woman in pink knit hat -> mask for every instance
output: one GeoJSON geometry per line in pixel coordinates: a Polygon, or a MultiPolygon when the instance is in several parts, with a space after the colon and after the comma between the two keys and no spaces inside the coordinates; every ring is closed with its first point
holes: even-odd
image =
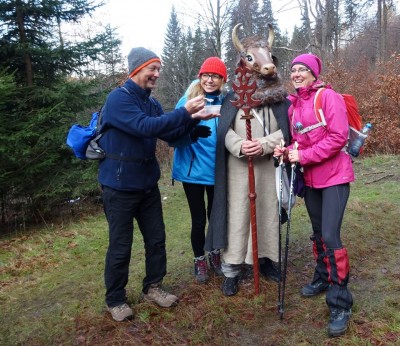
{"type": "Polygon", "coordinates": [[[341,96],[318,79],[322,66],[321,60],[314,54],[303,54],[298,56],[292,61],[291,74],[291,81],[296,90],[296,94],[289,96],[292,104],[289,110],[289,117],[293,142],[298,142],[298,149],[294,149],[290,146],[283,150],[277,147],[274,152],[275,157],[283,154],[290,162],[299,162],[303,168],[305,189],[305,203],[312,225],[313,233],[311,237],[316,265],[312,281],[301,289],[302,297],[312,297],[326,291],[326,302],[330,310],[330,317],[328,325],[328,332],[330,336],[339,336],[347,330],[353,303],[352,295],[348,288],[349,272],[349,260],[347,252],[340,239],[341,224],[350,192],[350,182],[354,182],[354,174],[351,157],[346,151],[349,128],[345,104],[341,96]],[[322,108],[325,122],[318,122],[314,108],[314,100],[317,92],[322,86],[326,89],[322,95],[322,108]]]}
{"type": "MultiPolygon", "coordinates": [[[[209,278],[209,267],[218,276],[222,275],[220,253],[219,249],[214,249],[205,256],[204,248],[205,238],[205,229],[207,220],[210,216],[214,193],[214,175],[215,165],[216,135],[218,123],[218,118],[207,121],[201,121],[194,129],[189,137],[169,145],[175,146],[172,176],[173,179],[182,182],[189,206],[191,217],[191,241],[194,257],[194,270],[195,278],[198,283],[206,283],[209,278]]],[[[203,63],[198,73],[198,79],[191,84],[186,92],[178,102],[176,108],[180,107],[189,100],[199,95],[204,95],[206,105],[221,105],[223,101],[222,91],[227,78],[227,69],[223,61],[217,57],[209,57],[203,63]]]]}

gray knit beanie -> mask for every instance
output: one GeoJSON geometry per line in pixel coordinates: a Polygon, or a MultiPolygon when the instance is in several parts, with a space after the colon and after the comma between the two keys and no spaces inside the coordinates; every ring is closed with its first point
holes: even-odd
{"type": "Polygon", "coordinates": [[[161,62],[159,57],[153,52],[145,48],[141,47],[136,47],[131,50],[128,56],[128,63],[129,77],[133,76],[143,68],[153,62],[158,61],[156,62],[161,62]]]}

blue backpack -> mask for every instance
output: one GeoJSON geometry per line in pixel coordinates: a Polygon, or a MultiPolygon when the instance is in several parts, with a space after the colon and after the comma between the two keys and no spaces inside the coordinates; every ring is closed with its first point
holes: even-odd
{"type": "Polygon", "coordinates": [[[91,120],[88,126],[83,126],[79,124],[74,124],[70,129],[67,136],[66,144],[71,147],[76,157],[82,160],[91,159],[101,159],[105,157],[105,153],[98,145],[93,155],[90,150],[88,152],[89,147],[91,148],[96,145],[101,136],[101,128],[102,108],[97,112],[93,112],[91,120]]]}

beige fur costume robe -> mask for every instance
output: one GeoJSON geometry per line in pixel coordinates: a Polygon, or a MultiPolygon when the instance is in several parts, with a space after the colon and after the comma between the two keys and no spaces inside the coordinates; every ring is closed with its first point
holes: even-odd
{"type": "MultiPolygon", "coordinates": [[[[241,119],[237,109],[230,103],[234,98],[234,93],[229,93],[222,106],[217,135],[216,167],[213,206],[206,237],[205,250],[224,249],[224,262],[232,264],[241,264],[244,260],[252,264],[252,252],[248,251],[248,243],[251,247],[251,232],[249,207],[248,168],[247,158],[240,154],[241,143],[246,137],[245,129],[246,121],[241,119]]],[[[272,157],[273,150],[283,136],[286,143],[290,143],[290,134],[287,113],[290,103],[287,99],[265,107],[265,126],[271,134],[265,137],[263,127],[256,118],[252,118],[252,138],[260,138],[264,151],[263,156],[254,159],[256,192],[257,193],[256,204],[259,252],[259,257],[267,257],[274,261],[278,261],[278,203],[275,184],[275,169],[272,157]],[[272,124],[268,124],[268,108],[272,111],[270,117],[272,124]]],[[[262,109],[258,113],[263,120],[262,109]]]]}
{"type": "MultiPolygon", "coordinates": [[[[230,264],[253,263],[251,232],[250,207],[248,177],[248,158],[240,154],[241,144],[246,138],[246,121],[240,118],[244,111],[240,110],[225,137],[225,145],[229,153],[227,165],[227,177],[228,185],[227,202],[228,206],[227,215],[228,246],[223,253],[223,261],[230,264]]],[[[259,140],[263,147],[263,155],[253,159],[255,180],[257,229],[258,237],[258,257],[267,257],[276,262],[278,261],[278,224],[279,220],[278,209],[278,201],[276,193],[275,169],[272,156],[275,146],[279,144],[283,136],[282,132],[279,128],[271,108],[265,106],[264,110],[266,131],[262,126],[263,118],[263,110],[258,110],[259,118],[251,119],[252,137],[259,140]],[[264,133],[270,131],[269,135],[264,133]],[[268,118],[268,110],[270,113],[268,118]]]]}

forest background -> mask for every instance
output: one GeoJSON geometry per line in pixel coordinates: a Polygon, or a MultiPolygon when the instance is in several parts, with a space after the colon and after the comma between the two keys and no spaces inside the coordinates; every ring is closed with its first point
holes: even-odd
{"type": "MultiPolygon", "coordinates": [[[[45,224],[71,218],[77,211],[86,210],[98,200],[99,190],[96,178],[97,162],[81,161],[75,158],[65,142],[69,127],[74,123],[88,124],[92,113],[100,108],[109,91],[127,79],[126,62],[120,51],[121,41],[112,25],[102,23],[93,31],[84,30],[71,36],[65,28],[67,24],[80,25],[81,21],[94,14],[103,3],[91,0],[48,1],[0,0],[0,223],[0,235],[24,230],[33,224],[45,224]]],[[[155,94],[166,112],[172,110],[179,98],[196,75],[203,60],[210,56],[219,56],[227,63],[231,81],[237,58],[229,35],[236,23],[243,23],[242,37],[253,35],[268,35],[268,22],[273,25],[275,33],[273,52],[280,62],[279,69],[281,77],[288,81],[290,62],[296,54],[311,52],[320,56],[324,62],[322,79],[332,84],[338,92],[353,94],[358,101],[363,123],[372,121],[374,128],[373,135],[369,137],[365,154],[400,154],[400,140],[399,112],[400,100],[400,16],[394,0],[298,0],[302,18],[301,25],[295,27],[292,34],[281,31],[273,13],[270,0],[213,0],[200,3],[201,19],[194,27],[183,26],[175,7],[171,8],[170,18],[164,37],[164,45],[161,56],[163,68],[155,94]]],[[[172,151],[165,143],[160,141],[157,154],[164,173],[169,175],[172,151]]],[[[293,92],[288,82],[288,91],[293,92]]]]}

